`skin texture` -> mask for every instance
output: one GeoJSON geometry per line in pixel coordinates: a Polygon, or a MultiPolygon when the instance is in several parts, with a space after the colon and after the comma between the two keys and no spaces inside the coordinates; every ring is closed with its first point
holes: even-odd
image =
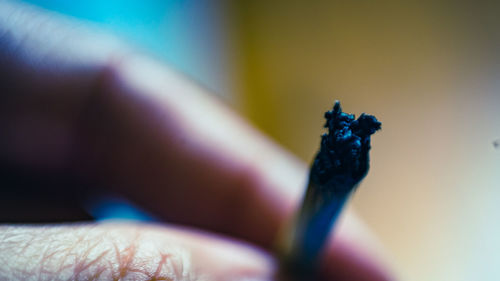
{"type": "MultiPolygon", "coordinates": [[[[5,181],[1,220],[18,222],[79,220],[86,217],[80,203],[102,192],[118,193],[171,224],[158,226],[134,224],[4,225],[0,227],[0,280],[276,280],[276,261],[270,253],[282,228],[290,219],[299,202],[306,180],[307,167],[249,125],[225,106],[189,80],[160,63],[136,52],[127,45],[84,24],[22,4],[0,1],[0,126],[2,130],[0,161],[5,181]],[[194,227],[187,230],[176,225],[194,227]]],[[[321,260],[321,276],[326,280],[393,280],[365,230],[360,230],[356,219],[348,214],[321,260]]]]}
{"type": "Polygon", "coordinates": [[[17,258],[6,259],[2,254],[1,280],[170,280],[243,280],[251,278],[259,280],[271,280],[273,264],[269,255],[240,242],[232,241],[232,243],[210,234],[178,229],[165,230],[160,227],[112,223],[103,225],[3,227],[0,238],[5,245],[1,250],[8,251],[17,258]],[[47,241],[51,242],[48,248],[47,241]]]}

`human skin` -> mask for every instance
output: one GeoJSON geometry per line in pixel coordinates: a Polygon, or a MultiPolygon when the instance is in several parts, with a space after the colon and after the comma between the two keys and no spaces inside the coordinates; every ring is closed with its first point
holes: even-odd
{"type": "MultiPolygon", "coordinates": [[[[91,198],[103,192],[118,194],[141,206],[168,224],[98,223],[18,225],[0,225],[0,280],[275,280],[277,268],[272,251],[280,230],[290,219],[299,202],[305,183],[307,167],[255,129],[196,84],[162,64],[110,36],[79,22],[23,4],[0,1],[0,126],[3,132],[0,147],[0,163],[28,174],[32,173],[53,178],[70,178],[78,184],[43,185],[44,193],[77,201],[62,208],[69,214],[79,214],[78,198],[91,198]]],[[[393,280],[379,253],[371,248],[369,235],[351,226],[359,224],[354,216],[348,214],[332,240],[328,244],[320,265],[320,276],[326,280],[393,280]]],[[[51,201],[42,208],[22,200],[16,205],[29,209],[36,215],[42,215],[51,201]]]]}

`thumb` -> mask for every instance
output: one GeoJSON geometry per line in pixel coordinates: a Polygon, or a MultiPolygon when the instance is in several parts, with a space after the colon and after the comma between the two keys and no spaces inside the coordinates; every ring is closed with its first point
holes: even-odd
{"type": "Polygon", "coordinates": [[[0,280],[162,280],[177,281],[202,280],[206,281],[217,280],[272,280],[274,264],[271,258],[266,254],[250,246],[233,240],[229,240],[209,234],[186,230],[147,225],[116,223],[104,223],[106,224],[35,226],[0,226],[0,280]]]}

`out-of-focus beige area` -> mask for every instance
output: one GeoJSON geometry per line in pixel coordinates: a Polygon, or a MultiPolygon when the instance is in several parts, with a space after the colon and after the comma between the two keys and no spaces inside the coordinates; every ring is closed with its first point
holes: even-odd
{"type": "Polygon", "coordinates": [[[353,205],[386,247],[402,280],[500,280],[500,149],[495,149],[492,142],[500,137],[500,28],[499,5],[475,2],[469,4],[397,1],[390,3],[375,1],[303,1],[298,3],[287,1],[240,1],[229,4],[234,27],[236,92],[240,92],[239,104],[242,111],[263,130],[306,161],[310,161],[318,147],[323,121],[322,113],[331,107],[335,99],[341,100],[345,111],[359,114],[365,112],[375,114],[383,123],[383,130],[373,137],[371,171],[354,198],[353,205]]]}

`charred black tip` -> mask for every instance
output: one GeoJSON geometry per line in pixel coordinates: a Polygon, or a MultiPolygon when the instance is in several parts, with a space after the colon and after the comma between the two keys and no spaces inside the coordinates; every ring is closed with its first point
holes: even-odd
{"type": "Polygon", "coordinates": [[[369,165],[370,136],[381,128],[381,123],[374,116],[363,113],[357,120],[353,114],[348,114],[343,112],[339,101],[336,101],[332,110],[325,113],[326,122],[324,126],[328,128],[328,132],[322,136],[320,150],[315,159],[311,172],[311,179],[322,186],[344,192],[349,191],[361,181],[368,171],[369,165]]]}

